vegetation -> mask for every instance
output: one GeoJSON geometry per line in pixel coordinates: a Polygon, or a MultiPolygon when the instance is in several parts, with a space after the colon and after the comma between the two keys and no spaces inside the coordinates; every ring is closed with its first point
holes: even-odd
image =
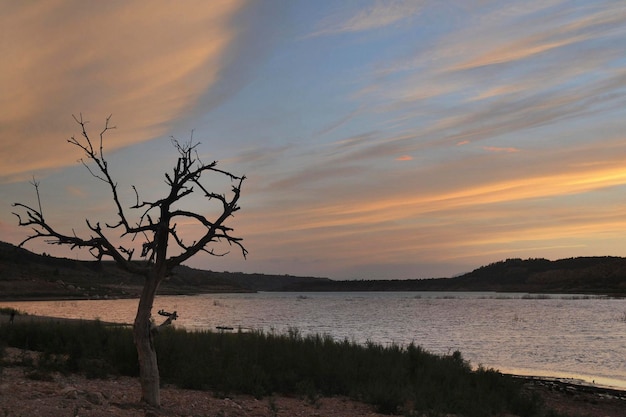
{"type": "MultiPolygon", "coordinates": [[[[469,417],[496,415],[506,412],[528,417],[539,415],[539,399],[524,394],[518,381],[494,370],[480,369],[473,371],[458,351],[446,356],[432,355],[416,345],[383,347],[372,343],[363,346],[347,341],[337,341],[325,336],[303,336],[295,329],[286,334],[190,332],[166,327],[155,340],[159,358],[161,381],[185,388],[210,390],[219,395],[246,393],[260,397],[275,394],[303,396],[313,402],[320,396],[345,395],[374,405],[380,413],[435,416],[453,413],[469,417]]],[[[81,372],[90,377],[103,377],[116,374],[138,376],[138,362],[131,329],[120,326],[109,326],[99,322],[24,321],[16,325],[0,324],[1,344],[44,352],[32,373],[34,378],[45,378],[47,372],[81,372]]]]}
{"type": "MultiPolygon", "coordinates": [[[[174,269],[172,276],[162,283],[159,289],[159,294],[189,294],[223,292],[276,291],[512,291],[538,293],[578,293],[626,296],[626,258],[614,257],[582,257],[552,261],[544,259],[509,259],[486,265],[464,275],[452,278],[393,280],[365,280],[337,281],[326,278],[300,277],[285,275],[248,274],[237,272],[220,272],[201,270],[180,266],[174,269]]],[[[36,254],[0,241],[0,298],[11,299],[61,298],[138,297],[142,287],[142,279],[117,268],[110,262],[79,261],[36,254]]]]}
{"type": "Polygon", "coordinates": [[[471,272],[452,278],[393,280],[320,281],[309,283],[296,283],[282,289],[296,291],[485,291],[547,293],[578,293],[620,296],[626,295],[626,258],[614,257],[580,257],[552,261],[545,259],[509,259],[481,267],[471,272]]]}
{"type": "MultiPolygon", "coordinates": [[[[0,241],[0,299],[101,298],[138,298],[143,284],[143,278],[120,269],[111,261],[82,261],[37,254],[9,243],[0,241]]],[[[196,269],[181,265],[173,269],[173,274],[159,285],[158,294],[184,294],[267,291],[277,291],[288,285],[296,283],[312,283],[318,281],[329,281],[329,279],[286,275],[249,274],[238,272],[219,272],[196,269]]]]}
{"type": "Polygon", "coordinates": [[[10,307],[0,307],[0,315],[18,315],[25,314],[18,310],[10,307]]]}

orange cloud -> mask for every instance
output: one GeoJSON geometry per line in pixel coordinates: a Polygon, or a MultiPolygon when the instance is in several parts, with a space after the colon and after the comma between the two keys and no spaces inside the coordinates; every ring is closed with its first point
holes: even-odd
{"type": "Polygon", "coordinates": [[[521,151],[517,148],[509,147],[501,147],[487,146],[483,146],[483,149],[490,152],[505,153],[515,153],[521,151]]]}
{"type": "Polygon", "coordinates": [[[409,161],[413,160],[413,157],[409,155],[403,155],[396,158],[394,159],[397,161],[409,161]]]}
{"type": "Polygon", "coordinates": [[[218,81],[231,45],[238,34],[231,20],[243,7],[243,1],[192,1],[182,4],[143,2],[123,3],[67,1],[1,3],[0,24],[3,28],[3,37],[10,41],[1,43],[0,79],[0,124],[4,130],[0,152],[0,178],[8,179],[38,170],[49,169],[74,163],[79,154],[70,149],[59,152],[59,148],[72,133],[79,133],[70,115],[81,112],[91,121],[94,136],[99,133],[106,116],[113,113],[113,123],[121,128],[107,136],[107,151],[152,139],[167,132],[169,124],[191,112],[196,101],[218,81]]]}
{"type": "Polygon", "coordinates": [[[296,207],[293,212],[285,211],[271,214],[263,224],[276,224],[271,230],[286,231],[356,227],[387,222],[397,222],[406,219],[418,219],[431,213],[439,213],[450,210],[456,212],[461,210],[465,211],[473,207],[481,207],[482,211],[489,205],[579,194],[626,183],[626,168],[619,165],[586,170],[577,168],[570,172],[507,180],[468,186],[457,190],[439,191],[414,195],[403,193],[373,200],[369,199],[365,201],[359,200],[347,205],[345,200],[335,205],[330,204],[317,207],[313,206],[304,210],[300,207],[296,207]]]}
{"type": "Polygon", "coordinates": [[[72,186],[67,186],[66,188],[66,192],[71,195],[77,197],[84,197],[86,194],[84,190],[78,187],[72,186]]]}
{"type": "Polygon", "coordinates": [[[465,70],[489,65],[500,64],[525,59],[531,56],[573,43],[582,39],[576,37],[570,39],[554,42],[540,43],[541,39],[535,39],[525,40],[501,47],[496,49],[465,63],[456,66],[453,70],[465,70]]]}

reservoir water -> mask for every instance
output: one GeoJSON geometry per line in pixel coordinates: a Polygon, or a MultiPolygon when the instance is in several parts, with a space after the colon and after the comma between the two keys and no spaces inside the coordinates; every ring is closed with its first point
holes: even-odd
{"type": "MultiPolygon", "coordinates": [[[[372,342],[384,345],[414,343],[433,353],[448,354],[458,349],[473,366],[493,367],[503,372],[526,375],[579,379],[590,383],[626,389],[626,300],[585,296],[482,293],[384,292],[356,293],[289,293],[211,294],[192,296],[163,296],[156,299],[153,313],[157,321],[161,319],[156,313],[160,309],[178,312],[179,318],[174,325],[192,330],[215,330],[217,326],[261,330],[268,332],[285,332],[296,327],[302,334],[327,334],[338,340],[348,339],[359,343],[372,342]]],[[[132,323],[138,300],[85,300],[74,301],[2,302],[0,307],[13,307],[31,314],[132,323]]]]}

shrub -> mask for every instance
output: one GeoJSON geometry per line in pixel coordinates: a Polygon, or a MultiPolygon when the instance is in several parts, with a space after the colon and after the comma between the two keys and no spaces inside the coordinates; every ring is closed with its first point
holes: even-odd
{"type": "MultiPolygon", "coordinates": [[[[219,396],[234,392],[250,394],[260,398],[274,394],[299,395],[314,401],[320,396],[344,395],[372,404],[380,413],[415,415],[457,414],[469,417],[479,417],[509,413],[525,417],[539,415],[539,402],[537,398],[524,395],[519,382],[494,370],[480,368],[474,372],[459,352],[444,356],[434,355],[415,345],[385,347],[372,343],[361,345],[346,340],[337,342],[328,336],[305,336],[293,329],[284,335],[259,332],[216,333],[205,331],[193,332],[167,327],[155,339],[162,381],[184,388],[212,390],[219,396]]],[[[137,375],[138,365],[130,328],[105,325],[99,322],[58,323],[52,322],[40,323],[34,321],[12,325],[0,325],[0,332],[8,345],[46,352],[49,369],[82,372],[89,377],[103,377],[110,374],[137,375]]]]}

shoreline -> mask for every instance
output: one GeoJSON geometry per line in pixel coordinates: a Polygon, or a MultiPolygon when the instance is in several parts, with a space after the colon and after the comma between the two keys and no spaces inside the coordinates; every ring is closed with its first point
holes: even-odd
{"type": "Polygon", "coordinates": [[[595,395],[609,396],[615,398],[626,401],[626,388],[615,387],[599,385],[598,384],[592,385],[585,381],[568,378],[531,376],[508,374],[509,375],[516,379],[531,383],[535,385],[540,385],[547,388],[558,391],[583,393],[595,395]]]}
{"type": "MultiPolygon", "coordinates": [[[[91,322],[99,322],[106,326],[116,326],[129,327],[133,325],[132,323],[123,323],[111,322],[99,320],[75,318],[69,318],[49,316],[33,315],[21,312],[15,315],[12,323],[17,323],[28,320],[31,321],[45,322],[60,323],[68,323],[91,322]]],[[[0,322],[8,323],[10,319],[10,315],[0,311],[0,322]]]]}
{"type": "MultiPolygon", "coordinates": [[[[521,374],[502,371],[496,368],[495,369],[503,375],[508,375],[518,380],[541,386],[559,391],[568,391],[574,393],[583,393],[597,395],[606,395],[626,401],[626,387],[621,387],[612,385],[590,382],[582,378],[575,378],[567,376],[546,376],[521,374]]],[[[50,316],[33,315],[25,313],[15,315],[14,321],[28,320],[43,321],[48,321],[60,323],[93,322],[98,321],[107,326],[115,326],[132,327],[133,323],[127,323],[107,322],[99,320],[74,318],[66,318],[50,316]]],[[[8,322],[10,318],[9,314],[0,312],[0,322],[8,322]]]]}
{"type": "MultiPolygon", "coordinates": [[[[55,416],[63,408],[81,409],[81,415],[99,417],[106,415],[133,416],[144,416],[147,410],[137,402],[139,386],[138,379],[133,377],[114,377],[90,380],[81,374],[47,376],[47,380],[31,380],[18,362],[5,363],[3,375],[0,381],[0,404],[4,410],[16,415],[27,409],[34,415],[46,415],[55,416]],[[41,392],[36,396],[32,395],[33,390],[41,392]]],[[[227,409],[230,416],[283,417],[295,415],[318,417],[322,407],[327,417],[340,417],[383,416],[374,412],[372,406],[346,398],[332,397],[319,397],[312,406],[309,400],[272,394],[259,399],[240,394],[234,394],[224,399],[217,398],[212,391],[186,390],[167,385],[162,391],[165,397],[172,398],[163,403],[165,409],[177,415],[189,415],[202,409],[215,416],[227,409]],[[243,410],[249,410],[244,413],[238,413],[243,410]]],[[[520,382],[523,391],[539,397],[545,410],[554,410],[564,417],[623,417],[626,404],[626,390],[587,384],[577,379],[517,375],[501,372],[520,382]]],[[[77,322],[93,322],[93,320],[21,314],[15,316],[16,321],[31,320],[66,323],[77,322]]],[[[17,348],[5,348],[12,352],[11,357],[23,358],[25,353],[38,355],[38,351],[30,353],[17,348]]],[[[3,325],[8,326],[10,314],[0,313],[0,321],[6,320],[3,325]]],[[[116,327],[122,324],[110,323],[116,327]]]]}
{"type": "MultiPolygon", "coordinates": [[[[575,292],[561,291],[551,292],[541,291],[471,290],[366,290],[353,289],[313,290],[306,289],[273,291],[251,290],[242,289],[238,291],[228,290],[199,291],[172,290],[165,288],[155,296],[189,296],[219,294],[255,294],[264,292],[294,294],[325,293],[361,293],[365,292],[378,293],[404,292],[409,293],[491,293],[500,295],[521,294],[527,294],[529,298],[555,297],[574,298],[622,299],[626,298],[626,292],[597,291],[599,292],[575,292]]],[[[47,295],[25,296],[0,296],[0,303],[39,301],[78,301],[101,300],[139,300],[140,285],[134,293],[97,294],[93,295],[81,294],[59,294],[51,293],[47,295]]]]}
{"type": "MultiPolygon", "coordinates": [[[[212,391],[188,390],[166,385],[162,389],[162,408],[158,411],[138,402],[140,387],[138,377],[112,376],[101,379],[89,379],[80,374],[43,373],[44,377],[31,378],[36,372],[28,371],[21,361],[26,356],[30,357],[39,353],[8,347],[0,387],[0,405],[6,415],[48,415],[52,417],[80,411],[80,415],[95,417],[114,415],[128,417],[142,417],[148,415],[228,415],[242,417],[284,417],[296,415],[310,417],[385,417],[375,412],[373,406],[342,396],[318,397],[313,401],[307,398],[273,394],[259,398],[248,395],[233,393],[227,396],[220,396],[212,391]]],[[[623,417],[623,411],[626,404],[626,392],[571,384],[563,381],[545,380],[532,377],[519,377],[525,391],[541,398],[543,411],[553,410],[563,417],[623,417]]],[[[520,417],[514,414],[506,414],[511,417],[520,417]]]]}

